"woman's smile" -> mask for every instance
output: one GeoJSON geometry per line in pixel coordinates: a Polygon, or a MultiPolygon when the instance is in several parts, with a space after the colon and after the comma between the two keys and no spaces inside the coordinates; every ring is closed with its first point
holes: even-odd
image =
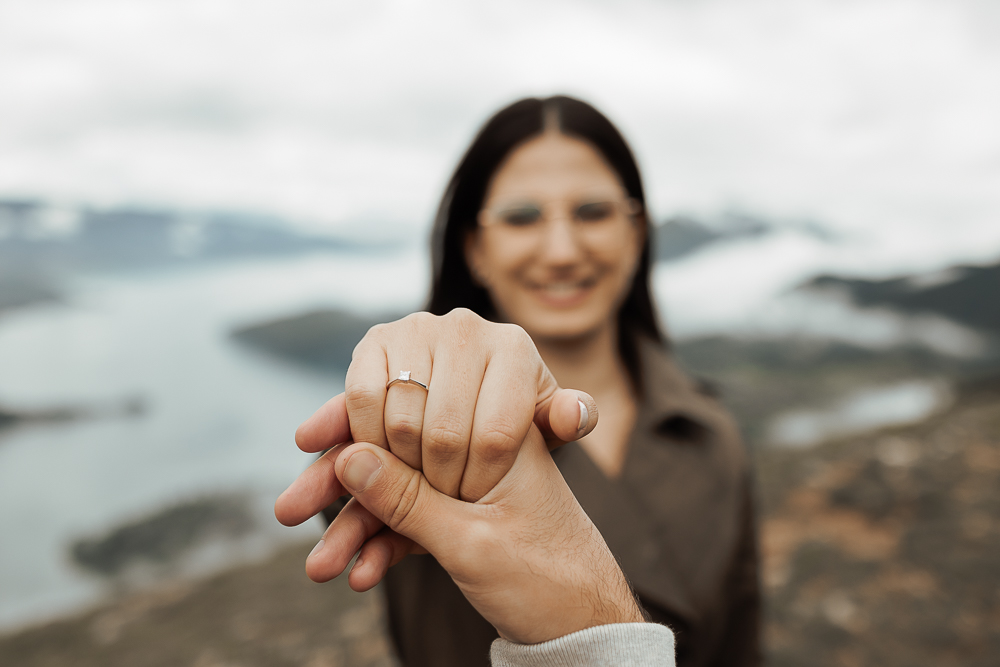
{"type": "Polygon", "coordinates": [[[576,306],[585,301],[593,292],[598,281],[597,277],[588,277],[581,279],[569,280],[565,279],[537,282],[529,280],[524,281],[525,287],[534,292],[540,300],[551,307],[560,308],[568,308],[576,306]]]}

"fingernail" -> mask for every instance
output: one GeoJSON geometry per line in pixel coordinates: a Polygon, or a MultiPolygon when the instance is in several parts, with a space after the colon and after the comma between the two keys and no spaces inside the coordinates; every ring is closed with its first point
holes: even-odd
{"type": "Polygon", "coordinates": [[[580,414],[578,426],[578,431],[582,431],[588,427],[589,421],[589,412],[586,406],[583,402],[578,400],[580,414]]]}
{"type": "Polygon", "coordinates": [[[313,548],[307,558],[311,557],[320,551],[324,546],[325,540],[321,539],[313,548]]]}
{"type": "Polygon", "coordinates": [[[375,479],[381,470],[382,464],[380,460],[371,453],[366,451],[359,451],[351,456],[346,465],[343,475],[343,482],[351,491],[364,491],[375,479]]]}
{"type": "Polygon", "coordinates": [[[362,566],[364,562],[364,557],[363,555],[359,555],[355,562],[354,566],[352,567],[352,571],[359,570],[362,566]]]}

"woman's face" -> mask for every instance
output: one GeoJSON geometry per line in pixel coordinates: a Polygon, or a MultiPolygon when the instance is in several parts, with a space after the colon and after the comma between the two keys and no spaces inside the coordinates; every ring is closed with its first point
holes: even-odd
{"type": "Polygon", "coordinates": [[[546,132],[517,146],[500,165],[489,184],[476,230],[466,240],[466,258],[473,275],[487,290],[503,319],[520,325],[535,339],[570,339],[588,335],[616,325],[615,316],[631,285],[644,239],[644,228],[636,220],[634,206],[616,174],[597,151],[586,142],[554,132],[546,132]]]}

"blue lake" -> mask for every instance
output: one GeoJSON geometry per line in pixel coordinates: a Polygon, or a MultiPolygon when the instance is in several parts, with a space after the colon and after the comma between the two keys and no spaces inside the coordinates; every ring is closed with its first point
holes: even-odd
{"type": "Polygon", "coordinates": [[[233,343],[228,334],[235,327],[322,307],[341,307],[360,312],[406,311],[418,307],[426,291],[428,267],[420,251],[404,251],[383,255],[323,255],[217,265],[188,270],[79,277],[72,282],[68,302],[7,312],[0,320],[0,404],[27,411],[65,405],[113,406],[130,397],[139,397],[147,408],[138,416],[111,415],[53,424],[26,425],[0,432],[0,629],[9,629],[92,603],[108,592],[107,585],[73,565],[68,550],[74,539],[95,535],[183,500],[234,491],[249,493],[257,530],[242,540],[205,549],[178,567],[185,571],[207,572],[240,560],[262,557],[287,540],[319,534],[318,523],[291,530],[279,526],[270,514],[274,498],[311,460],[293,445],[294,428],[330,397],[343,390],[343,376],[312,374],[233,343]]]}

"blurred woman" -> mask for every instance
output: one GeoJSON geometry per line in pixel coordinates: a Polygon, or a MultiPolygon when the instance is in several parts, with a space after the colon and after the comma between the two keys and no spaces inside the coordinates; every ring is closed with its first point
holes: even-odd
{"type": "MultiPolygon", "coordinates": [[[[659,325],[650,291],[650,224],[639,169],[625,140],[609,120],[585,102],[562,96],[518,101],[495,114],[479,132],[451,177],[437,215],[433,239],[433,283],[428,311],[440,315],[464,307],[491,321],[514,323],[525,329],[559,385],[589,392],[601,408],[600,422],[590,435],[555,450],[552,455],[577,498],[607,540],[650,618],[675,630],[678,666],[759,664],[759,596],[755,532],[748,459],[734,423],[721,406],[676,366],[659,325]]],[[[486,665],[496,630],[476,612],[439,564],[430,555],[410,555],[389,571],[385,579],[391,634],[404,665],[437,667],[486,665]]]]}

